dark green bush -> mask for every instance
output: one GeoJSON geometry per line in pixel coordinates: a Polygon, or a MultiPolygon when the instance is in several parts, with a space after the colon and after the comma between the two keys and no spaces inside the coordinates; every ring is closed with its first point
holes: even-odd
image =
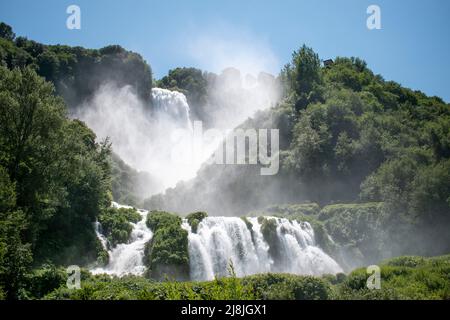
{"type": "Polygon", "coordinates": [[[26,290],[29,298],[33,299],[40,298],[65,284],[67,280],[67,274],[65,269],[60,267],[59,268],[50,264],[45,264],[39,268],[32,271],[27,277],[27,281],[26,290]]]}
{"type": "Polygon", "coordinates": [[[102,227],[104,235],[106,236],[109,242],[113,247],[120,243],[125,243],[128,241],[133,228],[130,222],[136,223],[142,218],[138,211],[134,209],[130,208],[118,208],[110,207],[105,210],[99,217],[99,221],[102,227]]]}
{"type": "Polygon", "coordinates": [[[154,232],[153,237],[150,242],[146,245],[146,254],[145,261],[149,270],[148,274],[153,278],[159,280],[163,280],[168,277],[170,279],[178,279],[187,280],[189,277],[189,263],[187,231],[181,228],[181,217],[170,213],[159,211],[151,211],[147,217],[147,225],[154,232]]]}
{"type": "Polygon", "coordinates": [[[208,216],[206,212],[194,212],[192,213],[191,213],[186,216],[187,220],[190,225],[192,229],[192,232],[196,233],[197,231],[198,224],[206,217],[208,216]]]}

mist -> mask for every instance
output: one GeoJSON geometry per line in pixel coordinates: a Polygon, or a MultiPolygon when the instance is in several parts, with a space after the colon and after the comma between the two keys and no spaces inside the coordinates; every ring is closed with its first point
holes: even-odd
{"type": "MultiPolygon", "coordinates": [[[[173,156],[173,146],[180,146],[179,136],[180,130],[188,135],[192,132],[193,122],[190,116],[190,108],[183,93],[153,87],[151,104],[140,99],[131,86],[119,86],[112,82],[101,85],[92,98],[79,106],[73,116],[82,120],[96,133],[98,139],[109,138],[112,144],[112,150],[126,163],[138,171],[149,173],[154,181],[147,186],[141,186],[140,193],[150,196],[175,186],[179,181],[186,181],[195,177],[198,170],[220,144],[221,140],[203,141],[201,156],[192,157],[192,161],[181,161],[173,156]]],[[[213,127],[221,130],[234,128],[258,111],[274,106],[279,96],[278,84],[274,76],[262,72],[257,77],[247,74],[244,78],[238,69],[228,68],[218,75],[210,75],[208,93],[210,98],[205,108],[209,113],[209,128],[213,127]]],[[[184,154],[194,153],[193,144],[187,143],[182,146],[184,154]]]]}

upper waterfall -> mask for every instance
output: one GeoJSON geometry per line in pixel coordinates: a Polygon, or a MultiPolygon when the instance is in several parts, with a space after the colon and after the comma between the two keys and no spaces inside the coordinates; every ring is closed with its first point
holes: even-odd
{"type": "Polygon", "coordinates": [[[184,94],[177,91],[171,91],[166,89],[158,88],[152,88],[152,101],[156,111],[158,115],[166,118],[170,118],[173,122],[177,123],[183,128],[187,129],[192,130],[192,125],[189,113],[190,109],[186,98],[184,94]]]}

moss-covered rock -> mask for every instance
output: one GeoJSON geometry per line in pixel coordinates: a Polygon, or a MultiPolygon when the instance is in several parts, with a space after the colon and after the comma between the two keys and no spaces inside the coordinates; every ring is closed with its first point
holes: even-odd
{"type": "Polygon", "coordinates": [[[294,215],[294,216],[299,214],[304,215],[317,215],[321,209],[317,203],[300,203],[298,204],[292,204],[276,205],[268,207],[263,210],[270,214],[281,214],[286,217],[294,215]]]}
{"type": "Polygon", "coordinates": [[[141,218],[141,216],[137,210],[132,208],[121,208],[109,207],[99,216],[98,220],[101,224],[103,233],[108,240],[109,244],[113,247],[120,243],[124,243],[128,242],[130,236],[133,228],[130,222],[137,223],[141,218]]]}
{"type": "Polygon", "coordinates": [[[192,232],[196,233],[197,231],[198,226],[201,221],[208,216],[206,212],[194,212],[187,215],[186,218],[192,229],[192,232]]]}
{"type": "Polygon", "coordinates": [[[281,244],[278,237],[277,232],[277,223],[275,219],[263,218],[259,220],[261,224],[261,232],[265,240],[269,246],[269,253],[276,262],[280,260],[281,244]]]}
{"type": "Polygon", "coordinates": [[[349,255],[346,260],[354,260],[354,265],[370,264],[378,261],[384,258],[383,253],[383,249],[388,239],[385,236],[385,232],[389,226],[382,203],[365,203],[361,204],[335,204],[324,207],[320,212],[318,217],[323,223],[327,231],[335,242],[342,247],[345,252],[349,255]]]}
{"type": "Polygon", "coordinates": [[[103,246],[99,239],[96,239],[96,247],[97,257],[96,262],[97,266],[98,266],[102,267],[108,264],[109,260],[109,256],[108,251],[103,248],[103,246]]]}
{"type": "Polygon", "coordinates": [[[167,212],[159,211],[151,211],[147,217],[147,225],[153,232],[152,240],[146,245],[145,254],[145,262],[148,268],[147,275],[152,278],[158,280],[172,279],[185,280],[189,279],[189,263],[187,231],[181,228],[182,219],[178,216],[167,212]]]}
{"type": "Polygon", "coordinates": [[[148,227],[149,228],[154,232],[161,228],[172,225],[177,224],[181,225],[181,219],[179,216],[163,211],[150,211],[147,216],[146,223],[148,227]]]}

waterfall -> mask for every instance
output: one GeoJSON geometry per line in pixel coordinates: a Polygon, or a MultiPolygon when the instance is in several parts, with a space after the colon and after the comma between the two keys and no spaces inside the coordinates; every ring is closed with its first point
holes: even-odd
{"type": "MultiPolygon", "coordinates": [[[[91,270],[92,274],[99,274],[103,273],[120,276],[128,274],[142,275],[146,268],[143,262],[145,245],[152,238],[153,234],[150,229],[146,225],[146,219],[148,211],[144,210],[138,210],[142,218],[138,223],[131,223],[133,229],[128,243],[120,244],[109,250],[108,249],[109,259],[108,264],[104,267],[91,270]]],[[[101,229],[100,223],[96,222],[96,227],[97,235],[105,248],[106,246],[106,238],[100,233],[101,229]]],[[[128,206],[124,206],[113,202],[113,206],[120,208],[120,207],[131,208],[128,206]]]]}
{"type": "MultiPolygon", "coordinates": [[[[238,277],[254,274],[271,272],[310,275],[335,274],[343,271],[339,265],[316,244],[313,227],[307,222],[291,221],[285,218],[269,217],[263,217],[268,221],[273,222],[275,226],[269,240],[265,238],[261,221],[255,217],[250,217],[245,219],[237,217],[206,217],[198,225],[195,233],[187,221],[183,218],[181,227],[188,231],[188,249],[190,265],[190,280],[212,280],[216,276],[221,277],[230,275],[230,265],[232,265],[235,273],[238,277]]],[[[128,274],[142,275],[146,269],[143,261],[145,245],[154,235],[146,225],[147,210],[138,210],[142,217],[138,223],[132,223],[133,229],[128,243],[120,244],[108,250],[109,256],[109,263],[104,267],[91,270],[94,274],[103,273],[120,276],[128,274]]],[[[101,223],[95,222],[95,229],[98,237],[104,247],[108,247],[107,240],[101,232],[101,223]]],[[[128,207],[112,203],[117,207],[128,207]]]]}
{"type": "Polygon", "coordinates": [[[189,113],[190,109],[186,98],[184,94],[176,91],[171,91],[166,89],[158,88],[153,88],[151,92],[153,104],[157,113],[159,117],[170,118],[174,122],[181,124],[184,129],[192,130],[192,125],[189,113]]]}
{"type": "Polygon", "coordinates": [[[137,186],[138,193],[146,197],[161,192],[170,187],[174,187],[178,181],[193,178],[201,163],[189,166],[172,161],[173,136],[178,132],[191,132],[193,128],[189,114],[190,110],[186,98],[182,93],[159,88],[151,88],[153,105],[152,109],[146,101],[141,101],[130,86],[118,87],[111,83],[100,86],[91,99],[83,103],[71,116],[85,122],[95,133],[99,140],[109,138],[112,143],[114,152],[126,163],[137,170],[151,174],[152,184],[137,186]]]}
{"type": "Polygon", "coordinates": [[[247,224],[243,219],[234,217],[207,217],[201,221],[197,228],[197,233],[193,232],[186,220],[183,221],[182,227],[188,231],[188,246],[190,261],[191,280],[210,280],[217,276],[226,276],[230,274],[228,268],[231,262],[237,277],[266,272],[284,272],[296,274],[319,275],[328,273],[334,274],[342,271],[341,267],[315,244],[314,232],[309,223],[305,222],[290,221],[284,218],[266,217],[266,219],[274,219],[276,226],[276,243],[269,244],[264,238],[261,228],[261,224],[257,218],[247,218],[247,224]],[[270,250],[270,245],[277,245],[277,258],[271,257],[270,250]]]}
{"type": "Polygon", "coordinates": [[[103,232],[100,222],[96,221],[94,224],[94,227],[97,238],[99,239],[103,248],[103,249],[107,250],[108,248],[108,242],[106,238],[103,234],[102,232],[103,232]]]}

